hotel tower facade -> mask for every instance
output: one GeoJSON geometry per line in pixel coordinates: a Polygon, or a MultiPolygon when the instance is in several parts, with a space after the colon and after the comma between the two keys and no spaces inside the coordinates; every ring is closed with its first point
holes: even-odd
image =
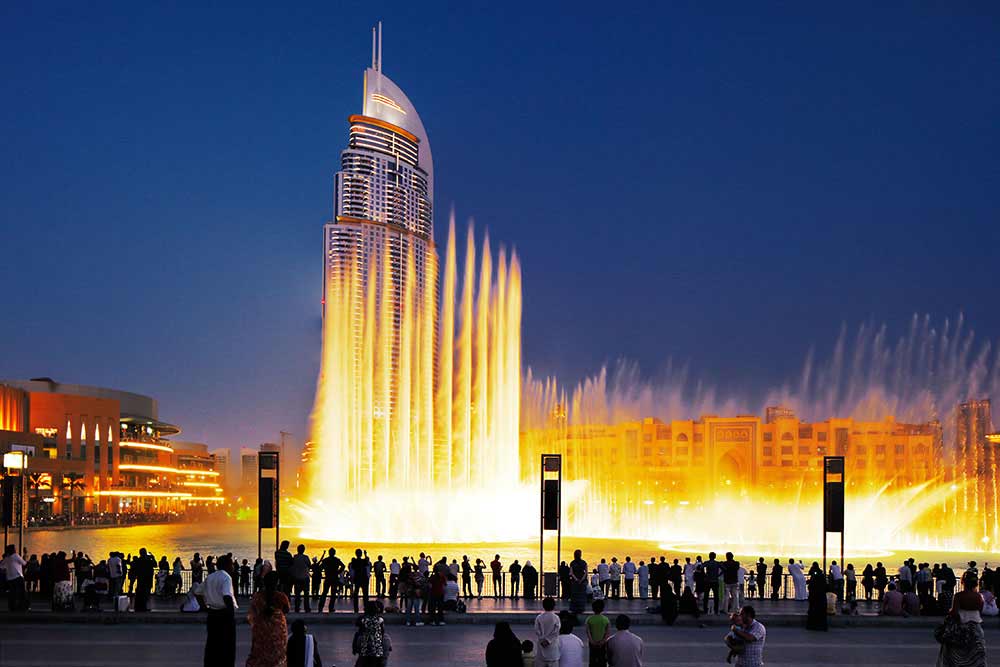
{"type": "Polygon", "coordinates": [[[373,32],[371,67],[364,70],[362,112],[349,117],[349,137],[335,177],[333,219],[324,225],[324,356],[320,391],[327,390],[327,418],[334,403],[336,426],[327,421],[328,438],[362,444],[348,448],[345,484],[360,493],[397,480],[393,475],[424,476],[411,468],[426,460],[433,467],[433,414],[438,262],[433,237],[433,161],[428,137],[417,111],[404,92],[381,71],[381,26],[373,32]]]}

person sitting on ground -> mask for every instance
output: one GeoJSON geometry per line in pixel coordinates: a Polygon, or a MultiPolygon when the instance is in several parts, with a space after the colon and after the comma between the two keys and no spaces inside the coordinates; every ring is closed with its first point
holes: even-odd
{"type": "Polygon", "coordinates": [[[893,582],[888,584],[888,591],[883,595],[880,606],[880,614],[888,616],[903,616],[903,595],[896,588],[896,584],[893,582]]]}
{"type": "Polygon", "coordinates": [[[679,604],[679,614],[689,614],[697,618],[700,616],[700,609],[698,605],[697,600],[690,586],[686,586],[681,596],[679,604]]]}
{"type": "Polygon", "coordinates": [[[920,615],[920,603],[918,595],[914,592],[912,583],[907,582],[903,582],[902,586],[903,602],[903,616],[916,616],[920,615]]]}
{"type": "Polygon", "coordinates": [[[485,658],[487,667],[522,667],[522,646],[508,622],[502,621],[496,623],[493,636],[486,648],[485,658]]]}
{"type": "Polygon", "coordinates": [[[303,619],[297,619],[292,623],[291,634],[287,644],[287,667],[322,667],[318,646],[314,636],[306,633],[306,627],[303,619]]]}
{"type": "Polygon", "coordinates": [[[660,614],[664,623],[669,626],[673,625],[678,615],[678,600],[671,585],[666,585],[660,588],[661,597],[660,614]]]}

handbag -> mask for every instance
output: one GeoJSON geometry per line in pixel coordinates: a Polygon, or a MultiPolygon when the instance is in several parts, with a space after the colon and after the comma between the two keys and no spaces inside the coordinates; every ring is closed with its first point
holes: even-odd
{"type": "Polygon", "coordinates": [[[934,630],[934,638],[940,643],[947,646],[957,648],[966,648],[972,645],[975,641],[975,632],[970,624],[963,623],[957,618],[953,616],[949,616],[934,630]]]}

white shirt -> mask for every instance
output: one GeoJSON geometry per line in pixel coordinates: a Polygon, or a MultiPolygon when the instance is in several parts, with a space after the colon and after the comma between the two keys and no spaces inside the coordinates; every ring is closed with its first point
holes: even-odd
{"type": "Polygon", "coordinates": [[[397,561],[393,560],[389,566],[390,574],[395,575],[399,575],[401,570],[401,565],[397,561]]]}
{"type": "Polygon", "coordinates": [[[646,565],[641,565],[637,571],[641,585],[648,582],[648,569],[646,565]]]}
{"type": "Polygon", "coordinates": [[[581,639],[573,634],[559,634],[559,663],[560,667],[583,667],[584,645],[581,639]]]}
{"type": "Polygon", "coordinates": [[[123,576],[122,569],[122,561],[117,555],[109,558],[107,562],[110,578],[120,578],[123,576]]]}
{"type": "Polygon", "coordinates": [[[831,565],[831,575],[834,580],[842,579],[843,577],[841,569],[839,565],[831,565]]]}
{"type": "Polygon", "coordinates": [[[608,580],[610,578],[609,569],[608,565],[606,563],[602,563],[597,566],[598,575],[599,575],[600,581],[608,580]]]}
{"type": "Polygon", "coordinates": [[[211,609],[220,610],[226,608],[225,597],[229,596],[233,601],[234,608],[238,608],[233,588],[232,580],[229,574],[223,570],[218,570],[207,576],[203,584],[203,596],[207,607],[211,609]]]}
{"type": "Polygon", "coordinates": [[[912,582],[912,573],[908,566],[904,565],[899,568],[899,578],[901,581],[912,582]]]}
{"type": "Polygon", "coordinates": [[[2,564],[7,581],[11,581],[18,578],[23,577],[23,566],[27,564],[20,555],[14,553],[7,556],[2,559],[2,564]]]}
{"type": "Polygon", "coordinates": [[[430,560],[422,558],[418,562],[418,571],[422,574],[426,575],[429,570],[430,560]]]}
{"type": "Polygon", "coordinates": [[[616,580],[620,579],[622,573],[621,566],[617,563],[612,563],[609,569],[609,574],[610,578],[616,580]]]}
{"type": "Polygon", "coordinates": [[[534,622],[534,628],[537,639],[536,645],[537,651],[536,655],[544,661],[555,661],[560,659],[560,649],[559,632],[561,623],[559,617],[553,612],[543,612],[537,616],[534,622]],[[544,640],[548,645],[543,645],[544,640]]]}
{"type": "Polygon", "coordinates": [[[627,561],[624,565],[622,570],[625,578],[630,579],[634,578],[636,571],[636,566],[632,561],[627,561]]]}

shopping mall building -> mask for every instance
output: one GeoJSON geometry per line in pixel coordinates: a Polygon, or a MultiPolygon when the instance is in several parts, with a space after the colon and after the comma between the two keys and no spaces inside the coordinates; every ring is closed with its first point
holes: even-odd
{"type": "Polygon", "coordinates": [[[214,460],[205,444],[184,442],[170,439],[180,433],[180,427],[159,420],[157,400],[144,395],[91,386],[58,383],[48,378],[25,380],[0,380],[0,453],[22,451],[27,453],[26,483],[28,515],[35,518],[59,515],[80,516],[90,513],[176,513],[217,508],[225,502],[214,460]]]}

